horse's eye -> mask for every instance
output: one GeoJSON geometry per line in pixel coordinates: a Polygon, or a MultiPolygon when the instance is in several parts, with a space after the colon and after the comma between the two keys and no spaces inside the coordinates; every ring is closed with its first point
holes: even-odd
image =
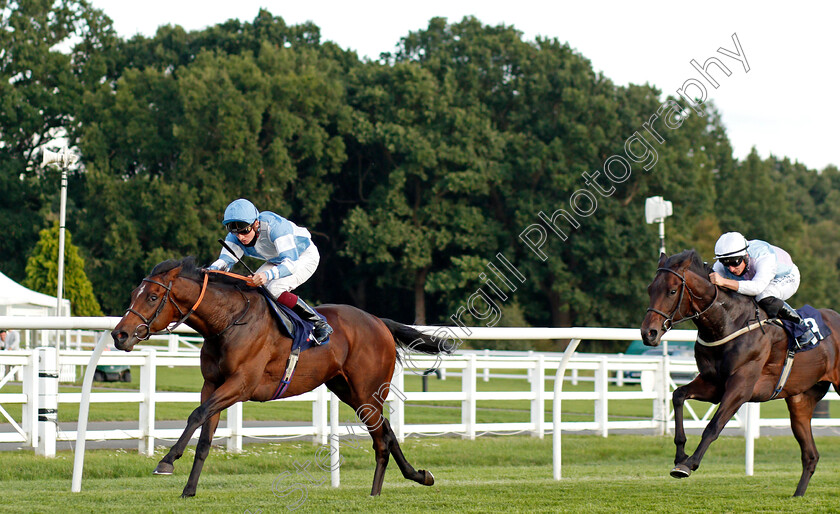
{"type": "Polygon", "coordinates": [[[677,291],[676,289],[673,289],[669,291],[669,295],[672,295],[670,296],[676,295],[677,291]]]}
{"type": "Polygon", "coordinates": [[[151,294],[149,297],[149,301],[157,301],[158,297],[158,295],[156,294],[151,294]]]}

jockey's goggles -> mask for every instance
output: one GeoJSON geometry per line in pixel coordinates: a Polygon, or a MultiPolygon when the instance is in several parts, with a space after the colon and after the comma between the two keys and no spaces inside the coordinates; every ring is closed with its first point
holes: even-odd
{"type": "Polygon", "coordinates": [[[726,267],[735,267],[739,266],[744,259],[744,256],[735,256],[733,257],[728,257],[720,259],[721,264],[726,267]]]}
{"type": "Polygon", "coordinates": [[[232,221],[227,224],[226,227],[229,232],[233,234],[247,234],[253,229],[252,224],[240,221],[232,221]]]}

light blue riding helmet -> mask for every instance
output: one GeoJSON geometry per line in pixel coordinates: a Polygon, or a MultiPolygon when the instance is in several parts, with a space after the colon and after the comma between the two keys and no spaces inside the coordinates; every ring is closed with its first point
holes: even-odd
{"type": "Polygon", "coordinates": [[[246,199],[239,198],[230,203],[225,210],[224,215],[223,225],[228,226],[229,223],[234,222],[241,222],[248,225],[252,224],[258,219],[259,212],[252,202],[246,199]]]}

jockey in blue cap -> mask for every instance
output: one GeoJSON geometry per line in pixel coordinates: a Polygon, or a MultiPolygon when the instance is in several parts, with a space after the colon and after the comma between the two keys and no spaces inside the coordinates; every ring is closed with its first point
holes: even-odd
{"type": "Polygon", "coordinates": [[[301,299],[290,292],[302,284],[313,275],[319,263],[320,256],[308,230],[270,211],[259,212],[253,203],[245,199],[237,199],[228,205],[224,213],[223,224],[228,231],[226,239],[236,255],[231,254],[226,248],[222,250],[218,259],[207,268],[228,271],[243,254],[267,261],[254,273],[253,282],[257,285],[264,285],[277,301],[293,309],[303,319],[314,324],[313,335],[319,344],[325,341],[333,331],[329,324],[301,299]]]}
{"type": "Polygon", "coordinates": [[[770,316],[788,320],[808,330],[796,340],[801,347],[813,342],[816,337],[794,309],[784,301],[796,293],[800,283],[800,272],[786,251],[761,240],[748,240],[739,232],[729,232],[720,236],[715,246],[715,254],[716,260],[710,277],[712,284],[730,289],[742,294],[755,297],[756,301],[770,316]]]}

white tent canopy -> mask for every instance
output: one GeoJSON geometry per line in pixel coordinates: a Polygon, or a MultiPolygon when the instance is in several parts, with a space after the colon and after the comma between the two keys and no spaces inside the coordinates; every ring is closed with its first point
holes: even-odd
{"type": "MultiPolygon", "coordinates": [[[[19,284],[0,272],[0,315],[13,316],[56,316],[57,298],[52,296],[31,290],[19,284]]],[[[70,316],[70,301],[64,297],[62,301],[62,315],[70,316]]]]}

